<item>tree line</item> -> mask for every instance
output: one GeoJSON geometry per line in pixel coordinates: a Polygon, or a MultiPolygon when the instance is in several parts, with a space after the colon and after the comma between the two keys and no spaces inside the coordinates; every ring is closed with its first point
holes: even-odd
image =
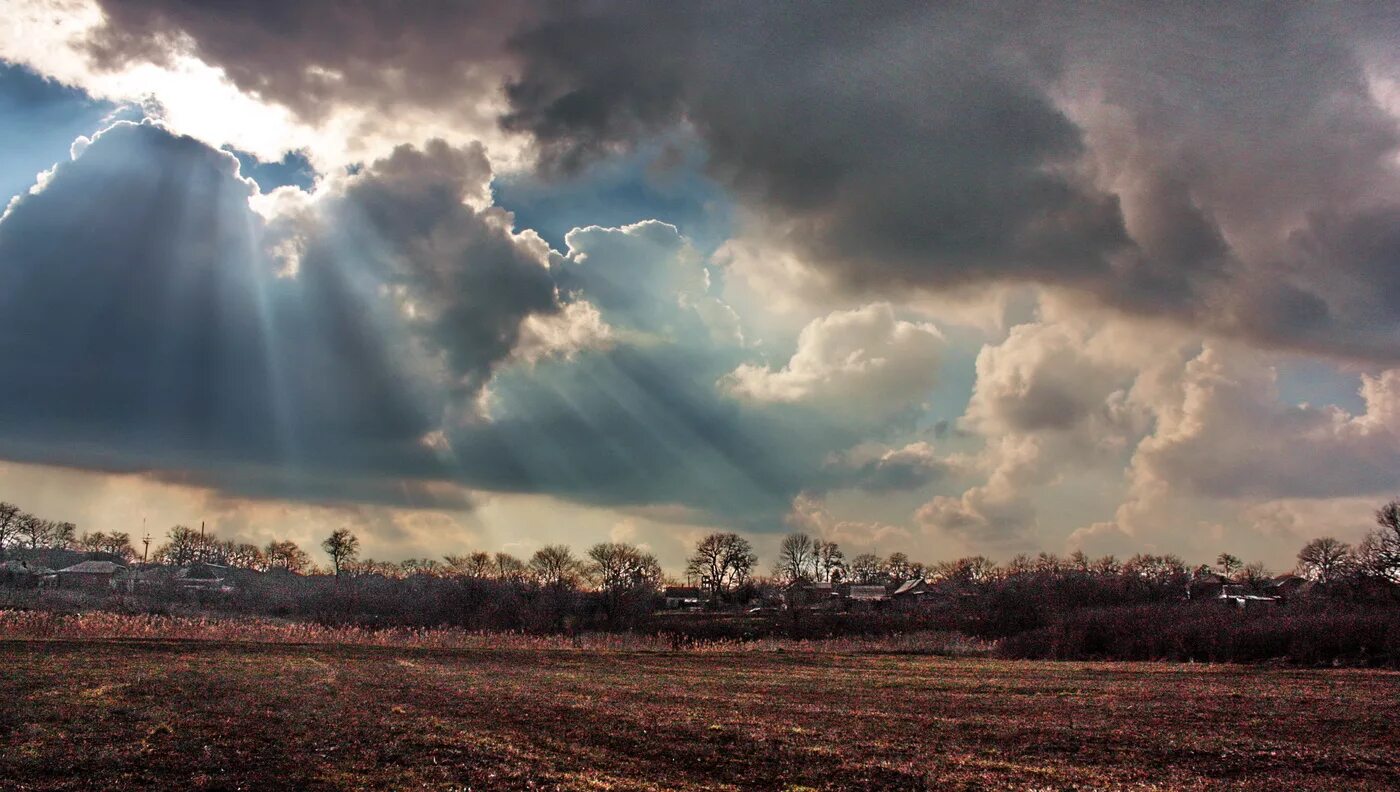
{"type": "MultiPolygon", "coordinates": [[[[1262,585],[1271,575],[1263,563],[1245,563],[1231,553],[1220,553],[1213,565],[1191,566],[1173,554],[1139,554],[1122,561],[1111,555],[1093,559],[1079,550],[1065,557],[1047,553],[1018,555],[1001,565],[981,555],[928,564],[913,560],[901,551],[882,557],[866,552],[848,558],[837,543],[796,531],[782,538],[769,578],[755,576],[760,560],[749,540],[733,532],[714,532],[697,541],[684,573],[715,601],[743,599],[759,584],[787,585],[797,581],[884,585],[924,579],[980,583],[1038,573],[1076,573],[1103,577],[1126,576],[1159,583],[1180,582],[1214,573],[1246,585],[1262,585]]],[[[469,577],[558,588],[590,585],[603,592],[658,590],[667,581],[656,556],[633,544],[610,542],[595,544],[581,558],[564,544],[542,546],[526,559],[504,552],[474,551],[466,554],[389,562],[360,557],[359,539],[348,529],[336,529],[321,545],[330,567],[319,568],[308,553],[291,540],[273,540],[262,546],[218,538],[214,533],[175,524],[148,559],[154,563],[176,566],[209,563],[265,572],[401,578],[414,576],[469,577]]],[[[1393,499],[1375,512],[1376,527],[1354,546],[1331,537],[1312,539],[1298,552],[1296,572],[1323,585],[1371,579],[1400,581],[1400,499],[1393,499]]],[[[107,554],[129,561],[138,557],[126,532],[78,533],[74,523],[43,519],[7,502],[0,502],[0,548],[58,549],[107,554]]]]}

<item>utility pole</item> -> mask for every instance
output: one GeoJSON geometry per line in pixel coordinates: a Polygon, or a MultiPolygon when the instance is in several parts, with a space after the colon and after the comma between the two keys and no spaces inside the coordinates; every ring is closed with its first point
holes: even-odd
{"type": "Polygon", "coordinates": [[[146,526],[146,519],[143,515],[143,548],[142,563],[144,566],[147,562],[148,551],[151,538],[146,526]]]}

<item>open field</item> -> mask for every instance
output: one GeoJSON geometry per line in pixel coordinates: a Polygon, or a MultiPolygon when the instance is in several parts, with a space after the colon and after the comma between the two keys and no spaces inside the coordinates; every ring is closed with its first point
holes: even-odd
{"type": "Polygon", "coordinates": [[[1236,666],[1056,663],[865,654],[474,650],[150,640],[8,641],[0,641],[0,781],[6,789],[95,789],[169,787],[197,789],[733,789],[1096,788],[1393,789],[1400,785],[1400,725],[1394,717],[1400,673],[1356,670],[1314,671],[1236,666]]]}

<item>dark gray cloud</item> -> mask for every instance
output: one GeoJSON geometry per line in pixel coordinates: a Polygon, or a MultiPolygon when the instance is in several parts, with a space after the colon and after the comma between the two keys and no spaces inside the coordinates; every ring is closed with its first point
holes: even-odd
{"type": "Polygon", "coordinates": [[[557,311],[552,280],[542,262],[514,240],[499,212],[473,210],[462,201],[489,177],[481,152],[432,144],[424,151],[402,148],[349,181],[344,189],[267,230],[247,204],[254,185],[238,177],[235,157],[151,124],[121,123],[98,135],[75,160],[60,165],[42,190],[17,202],[0,225],[0,356],[6,385],[0,397],[0,440],[8,457],[107,469],[175,469],[244,491],[334,497],[357,480],[368,480],[354,498],[424,501],[414,485],[385,485],[395,478],[426,480],[446,477],[441,461],[422,439],[440,426],[450,405],[471,398],[515,345],[524,316],[557,311]],[[294,241],[302,251],[293,277],[263,252],[269,238],[294,241]]]}
{"type": "Polygon", "coordinates": [[[385,108],[406,105],[452,108],[465,115],[480,113],[479,98],[499,90],[507,38],[531,15],[529,3],[423,0],[409,4],[374,0],[344,3],[333,0],[312,0],[291,3],[269,0],[228,3],[190,3],[166,0],[98,0],[107,21],[87,47],[97,64],[115,67],[133,59],[165,62],[176,47],[189,46],[197,57],[219,65],[239,88],[287,105],[306,118],[318,118],[337,104],[348,102],[385,108]]]}
{"type": "Polygon", "coordinates": [[[500,123],[533,139],[545,172],[569,172],[683,126],[704,142],[710,174],[727,187],[766,231],[851,290],[883,295],[974,282],[1017,280],[1072,287],[1127,311],[1172,317],[1272,345],[1389,362],[1400,360],[1400,310],[1335,285],[1333,273],[1359,281],[1371,270],[1330,248],[1289,248],[1288,236],[1320,211],[1332,213],[1332,227],[1376,214],[1397,218],[1396,122],[1375,96],[1376,80],[1400,77],[1395,51],[1400,28],[1394,6],[1222,3],[1151,8],[1125,4],[1008,4],[604,3],[415,4],[410,11],[383,2],[205,5],[140,0],[106,4],[110,19],[90,47],[103,63],[161,57],[178,35],[243,86],[312,116],[334,101],[390,107],[400,102],[464,113],[503,87],[510,106],[500,123]]]}
{"type": "Polygon", "coordinates": [[[1359,323],[1355,311],[1376,304],[1329,288],[1332,269],[1363,275],[1346,256],[1297,257],[1294,270],[1280,270],[1275,248],[1309,211],[1342,202],[1349,214],[1395,186],[1396,123],[1372,94],[1366,58],[1400,35],[1395,19],[1379,7],[1258,7],[1246,4],[1154,10],[1125,6],[800,7],[781,4],[629,6],[579,6],[518,38],[523,70],[509,88],[513,109],[503,122],[534,135],[546,164],[567,169],[672,124],[689,123],[709,146],[714,173],[780,237],[853,288],[877,291],[1004,279],[1030,280],[1091,291],[1118,308],[1208,324],[1265,343],[1384,360],[1400,360],[1400,312],[1393,308],[1359,323]]]}
{"type": "Polygon", "coordinates": [[[1364,280],[1369,268],[1329,248],[1288,248],[1288,236],[1321,210],[1334,214],[1333,227],[1377,213],[1397,220],[1396,122],[1375,96],[1375,80],[1400,78],[1400,23],[1393,6],[1224,3],[1167,7],[1103,4],[837,4],[763,3],[415,4],[409,13],[382,3],[201,5],[141,0],[108,4],[109,22],[91,45],[103,62],[160,57],[177,34],[246,87],[312,116],[328,102],[412,103],[456,113],[504,85],[510,108],[500,123],[533,139],[545,172],[569,172],[684,125],[704,142],[710,171],[773,236],[853,290],[880,294],[1002,279],[1074,287],[1126,311],[1173,317],[1271,345],[1392,362],[1400,359],[1400,309],[1335,287],[1334,278],[1364,280]]]}
{"type": "Polygon", "coordinates": [[[795,495],[820,472],[820,459],[859,440],[838,418],[798,408],[748,409],[722,395],[714,384],[746,355],[708,284],[703,263],[674,227],[659,223],[575,232],[569,256],[549,255],[535,242],[515,237],[502,210],[472,208],[488,199],[489,168],[479,147],[405,147],[315,197],[289,190],[266,222],[248,208],[257,187],[239,176],[236,157],[149,123],[121,123],[98,135],[0,223],[0,457],[108,471],[145,470],[160,478],[251,496],[463,507],[462,487],[549,494],[609,505],[682,504],[755,529],[776,528],[795,495]],[[576,299],[596,298],[604,320],[638,336],[634,342],[508,366],[527,316],[559,316],[556,274],[576,299]],[[490,419],[476,414],[476,399],[491,381],[490,419]]]}

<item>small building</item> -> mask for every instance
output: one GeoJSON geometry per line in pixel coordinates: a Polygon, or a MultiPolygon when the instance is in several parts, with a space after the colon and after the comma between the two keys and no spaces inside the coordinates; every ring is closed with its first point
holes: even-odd
{"type": "Polygon", "coordinates": [[[234,590],[232,569],[228,566],[202,562],[198,562],[178,570],[174,575],[174,581],[182,590],[209,591],[224,593],[230,593],[234,590]]]}
{"type": "Polygon", "coordinates": [[[1234,581],[1220,574],[1212,572],[1194,576],[1187,585],[1186,596],[1187,600],[1199,600],[1214,599],[1220,597],[1222,592],[1235,586],[1234,581]]]}
{"type": "Polygon", "coordinates": [[[670,610],[701,607],[703,601],[701,588],[692,586],[668,586],[663,591],[664,607],[670,610]]]}
{"type": "Polygon", "coordinates": [[[886,587],[882,585],[851,585],[846,597],[847,607],[853,609],[876,609],[884,607],[889,603],[890,597],[886,587]]]}
{"type": "Polygon", "coordinates": [[[57,571],[57,577],[60,587],[75,588],[98,593],[104,593],[113,589],[115,576],[126,571],[126,566],[109,561],[90,561],[81,562],[57,571]]]}
{"type": "Polygon", "coordinates": [[[0,585],[16,588],[33,588],[53,583],[55,579],[55,573],[52,569],[23,560],[17,560],[11,559],[0,564],[0,585]]]}
{"type": "Polygon", "coordinates": [[[1279,597],[1262,595],[1246,594],[1239,590],[1229,590],[1236,587],[1231,587],[1226,590],[1222,591],[1218,597],[1218,601],[1231,605],[1242,610],[1254,610],[1263,607],[1270,607],[1279,605],[1281,601],[1279,597]]]}
{"type": "Polygon", "coordinates": [[[1267,584],[1266,589],[1273,596],[1285,599],[1293,596],[1309,594],[1316,585],[1313,581],[1295,574],[1286,573],[1275,577],[1267,584]]]}
{"type": "Polygon", "coordinates": [[[926,606],[934,600],[935,592],[924,578],[920,577],[908,580],[898,586],[890,595],[891,601],[902,610],[916,610],[926,606]]]}
{"type": "Polygon", "coordinates": [[[801,579],[788,584],[783,590],[781,596],[783,604],[788,608],[827,609],[836,607],[840,600],[840,595],[834,584],[828,581],[812,581],[801,579]]]}

